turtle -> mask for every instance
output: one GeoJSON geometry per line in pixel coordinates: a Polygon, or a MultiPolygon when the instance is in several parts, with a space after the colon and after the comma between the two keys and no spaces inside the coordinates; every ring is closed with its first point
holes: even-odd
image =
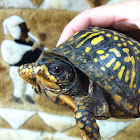
{"type": "Polygon", "coordinates": [[[100,140],[101,138],[98,124],[96,123],[96,119],[103,120],[107,119],[111,117],[121,119],[136,118],[140,117],[140,113],[139,109],[140,103],[140,43],[130,37],[126,36],[126,35],[113,30],[97,27],[89,27],[78,32],[68,39],[63,43],[57,47],[50,50],[44,51],[42,58],[35,63],[21,65],[18,70],[19,76],[32,85],[34,89],[38,94],[42,93],[53,102],[59,105],[62,105],[74,112],[74,116],[77,126],[80,130],[83,138],[83,140],[100,140]]]}

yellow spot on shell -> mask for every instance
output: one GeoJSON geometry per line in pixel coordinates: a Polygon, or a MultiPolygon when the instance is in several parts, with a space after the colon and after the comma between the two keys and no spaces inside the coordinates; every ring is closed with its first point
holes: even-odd
{"type": "Polygon", "coordinates": [[[113,34],[116,35],[118,34],[114,31],[113,34]]]}
{"type": "Polygon", "coordinates": [[[136,88],[136,84],[134,84],[133,87],[136,88]]]}
{"type": "Polygon", "coordinates": [[[133,49],[135,53],[135,54],[139,54],[140,52],[137,47],[133,47],[133,49]]]}
{"type": "Polygon", "coordinates": [[[111,79],[114,79],[114,76],[111,76],[111,79]]]}
{"type": "Polygon", "coordinates": [[[60,49],[64,47],[63,44],[61,47],[60,45],[60,49]]]}
{"type": "Polygon", "coordinates": [[[109,57],[109,53],[104,54],[106,55],[101,55],[100,58],[102,60],[107,59],[105,58],[109,57]]]}
{"type": "Polygon", "coordinates": [[[93,33],[89,35],[84,39],[82,39],[84,40],[80,42],[76,47],[77,48],[78,48],[83,44],[89,39],[92,38],[92,37],[100,34],[100,32],[96,33],[93,33]]]}
{"type": "Polygon", "coordinates": [[[130,57],[129,50],[128,48],[123,48],[122,50],[127,54],[127,58],[126,56],[124,60],[126,62],[130,62],[131,60],[132,66],[131,79],[129,87],[131,90],[133,86],[133,82],[136,74],[135,69],[135,60],[133,56],[130,57]]]}
{"type": "Polygon", "coordinates": [[[84,105],[84,103],[82,102],[80,103],[78,104],[80,105],[84,105]]]}
{"type": "Polygon", "coordinates": [[[97,58],[94,58],[94,62],[98,62],[97,58]]]}
{"type": "Polygon", "coordinates": [[[71,42],[69,43],[72,44],[75,42],[73,41],[71,42]]]}
{"type": "Polygon", "coordinates": [[[106,34],[107,37],[111,37],[111,34],[106,34]]]}
{"type": "Polygon", "coordinates": [[[103,36],[99,35],[101,36],[94,38],[91,42],[92,45],[96,45],[100,42],[104,40],[103,36]]]}
{"type": "Polygon", "coordinates": [[[120,47],[123,45],[121,43],[117,43],[117,46],[120,47]]]}
{"type": "Polygon", "coordinates": [[[127,102],[127,99],[125,103],[125,104],[128,108],[130,111],[133,107],[133,105],[131,105],[131,104],[127,102]]]}
{"type": "Polygon", "coordinates": [[[63,55],[65,55],[71,52],[69,51],[65,51],[67,52],[63,52],[63,55]]]}
{"type": "Polygon", "coordinates": [[[140,43],[136,44],[140,47],[140,43]]]}
{"type": "Polygon", "coordinates": [[[104,87],[105,89],[110,90],[113,88],[106,82],[108,81],[104,81],[105,86],[104,87]]]}
{"type": "Polygon", "coordinates": [[[121,40],[121,41],[125,41],[122,37],[121,40]]]}
{"type": "Polygon", "coordinates": [[[115,100],[119,103],[122,99],[122,97],[116,94],[115,93],[115,97],[114,95],[115,100]]]}
{"type": "Polygon", "coordinates": [[[73,37],[72,37],[68,40],[69,42],[73,40],[73,37]]]}
{"type": "Polygon", "coordinates": [[[96,53],[99,54],[104,54],[105,53],[104,50],[97,50],[96,53]]]}
{"type": "Polygon", "coordinates": [[[81,35],[77,40],[78,40],[85,37],[93,32],[86,32],[86,33],[81,35]]]}
{"type": "Polygon", "coordinates": [[[91,65],[90,64],[89,69],[92,69],[94,67],[91,65]]]}
{"type": "Polygon", "coordinates": [[[106,67],[109,68],[116,60],[116,58],[112,58],[111,61],[106,64],[106,67]]]}
{"type": "Polygon", "coordinates": [[[91,48],[92,47],[87,47],[85,50],[86,53],[90,52],[91,48]]]}
{"type": "Polygon", "coordinates": [[[118,74],[118,77],[120,81],[123,75],[124,69],[125,71],[125,66],[122,66],[118,74]]]}
{"type": "Polygon", "coordinates": [[[140,94],[140,89],[139,87],[138,94],[140,94]]]}
{"type": "Polygon", "coordinates": [[[116,36],[114,36],[114,40],[118,40],[118,37],[116,36]]]}
{"type": "Polygon", "coordinates": [[[125,82],[128,82],[129,78],[129,75],[130,71],[128,70],[126,71],[125,82]]]}
{"type": "Polygon", "coordinates": [[[119,51],[115,48],[111,48],[110,50],[109,48],[109,52],[111,52],[116,53],[114,54],[118,57],[121,57],[121,55],[119,51]]]}
{"type": "Polygon", "coordinates": [[[122,64],[118,61],[117,61],[113,69],[113,70],[117,70],[121,65],[122,64]]]}
{"type": "Polygon", "coordinates": [[[126,46],[127,46],[127,43],[124,42],[123,45],[126,46]]]}
{"type": "Polygon", "coordinates": [[[95,29],[91,29],[95,32],[98,32],[100,30],[95,29]]]}
{"type": "Polygon", "coordinates": [[[134,44],[130,41],[127,42],[131,45],[132,45],[134,44]]]}

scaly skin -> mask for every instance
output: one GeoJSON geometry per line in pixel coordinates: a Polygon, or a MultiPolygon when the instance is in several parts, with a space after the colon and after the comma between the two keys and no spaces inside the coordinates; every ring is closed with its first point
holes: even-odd
{"type": "Polygon", "coordinates": [[[93,112],[90,111],[90,107],[89,107],[91,99],[91,97],[86,97],[80,101],[76,107],[74,112],[75,116],[74,115],[76,122],[77,126],[80,130],[83,136],[83,140],[100,140],[100,137],[99,128],[96,122],[93,112]]]}

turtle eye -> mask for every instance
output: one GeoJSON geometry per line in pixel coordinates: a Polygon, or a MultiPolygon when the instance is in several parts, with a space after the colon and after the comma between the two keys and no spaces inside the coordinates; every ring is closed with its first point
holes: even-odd
{"type": "Polygon", "coordinates": [[[61,68],[57,66],[55,66],[52,71],[54,73],[59,74],[61,72],[61,68]]]}

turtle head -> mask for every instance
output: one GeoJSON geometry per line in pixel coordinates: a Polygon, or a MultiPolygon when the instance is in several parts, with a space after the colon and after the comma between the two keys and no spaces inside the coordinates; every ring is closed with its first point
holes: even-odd
{"type": "Polygon", "coordinates": [[[72,64],[68,61],[60,58],[54,57],[44,57],[38,61],[38,63],[35,69],[36,81],[40,87],[43,93],[51,100],[55,103],[58,104],[60,104],[66,107],[71,110],[74,110],[76,106],[75,102],[74,101],[71,97],[70,93],[71,89],[75,86],[76,78],[75,70],[72,64]]]}
{"type": "Polygon", "coordinates": [[[45,57],[39,60],[37,65],[35,69],[36,81],[42,90],[43,93],[56,104],[63,104],[65,107],[72,108],[72,110],[76,108],[75,107],[80,98],[83,97],[83,94],[87,94],[88,86],[87,84],[88,80],[84,78],[88,78],[82,72],[73,66],[73,64],[66,59],[60,57],[54,56],[53,57],[45,56],[45,57]]]}
{"type": "Polygon", "coordinates": [[[56,57],[45,57],[41,59],[38,62],[37,66],[35,70],[37,82],[42,85],[43,85],[44,89],[46,89],[56,93],[56,92],[61,93],[65,92],[65,91],[69,90],[69,89],[75,80],[75,72],[73,67],[71,63],[67,62],[66,60],[62,60],[56,57]]]}
{"type": "Polygon", "coordinates": [[[55,103],[57,104],[61,104],[73,110],[74,110],[77,102],[82,96],[83,98],[84,93],[87,93],[88,85],[86,84],[88,80],[89,79],[84,79],[89,77],[84,75],[81,71],[74,67],[74,65],[65,58],[60,57],[56,56],[46,56],[42,58],[36,63],[22,65],[18,70],[18,72],[21,78],[22,78],[29,83],[33,85],[34,90],[38,93],[43,93],[51,100],[55,103]]]}

